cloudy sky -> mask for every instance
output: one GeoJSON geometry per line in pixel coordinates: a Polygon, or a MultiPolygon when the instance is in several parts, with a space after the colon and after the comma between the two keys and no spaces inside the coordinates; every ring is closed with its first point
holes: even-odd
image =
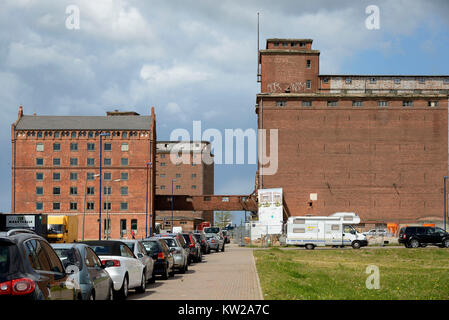
{"type": "MultiPolygon", "coordinates": [[[[449,74],[449,1],[406,0],[384,1],[277,1],[253,0],[249,1],[161,0],[2,0],[0,7],[0,142],[6,151],[0,154],[0,211],[10,212],[11,158],[10,125],[16,120],[18,105],[23,105],[25,114],[58,115],[104,115],[105,111],[114,109],[135,110],[142,114],[149,114],[151,106],[155,106],[158,123],[158,138],[168,140],[173,129],[182,128],[192,131],[192,121],[200,119],[202,128],[256,129],[255,96],[259,89],[256,79],[257,36],[256,32],[257,12],[260,12],[262,48],[267,37],[314,38],[313,47],[321,51],[320,73],[377,74],[449,74]],[[380,10],[380,30],[368,30],[364,24],[368,16],[364,10],[370,5],[377,5],[380,10]],[[72,25],[71,4],[79,8],[80,29],[66,28],[72,25]]],[[[215,190],[217,194],[246,194],[253,191],[256,165],[215,165],[215,190]]]]}

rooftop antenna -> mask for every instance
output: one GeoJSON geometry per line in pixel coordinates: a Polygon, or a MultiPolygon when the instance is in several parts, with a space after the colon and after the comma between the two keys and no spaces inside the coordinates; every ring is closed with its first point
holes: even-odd
{"type": "Polygon", "coordinates": [[[257,82],[261,82],[260,65],[260,39],[259,16],[259,12],[257,12],[257,82]]]}

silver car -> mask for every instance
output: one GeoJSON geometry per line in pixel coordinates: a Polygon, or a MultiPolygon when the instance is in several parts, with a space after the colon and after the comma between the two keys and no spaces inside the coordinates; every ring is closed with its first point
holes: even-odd
{"type": "Polygon", "coordinates": [[[181,273],[185,273],[188,269],[188,254],[181,244],[180,244],[178,239],[174,237],[161,237],[162,240],[166,243],[173,255],[174,259],[174,268],[175,268],[181,273]]]}
{"type": "Polygon", "coordinates": [[[222,237],[218,234],[210,233],[206,233],[206,237],[209,244],[211,250],[215,250],[216,252],[220,251],[224,252],[225,248],[224,238],[222,237]]]}
{"type": "Polygon", "coordinates": [[[145,273],[147,281],[150,283],[154,283],[155,281],[155,277],[153,272],[154,270],[154,260],[149,256],[148,255],[142,243],[138,240],[120,240],[123,242],[129,247],[134,254],[142,263],[145,267],[146,273],[145,273]]]}

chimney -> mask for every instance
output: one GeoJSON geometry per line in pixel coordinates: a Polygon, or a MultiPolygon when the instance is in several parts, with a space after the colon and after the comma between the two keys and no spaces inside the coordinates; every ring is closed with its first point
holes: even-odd
{"type": "Polygon", "coordinates": [[[23,115],[23,107],[21,106],[19,106],[18,115],[18,121],[23,115]]]}

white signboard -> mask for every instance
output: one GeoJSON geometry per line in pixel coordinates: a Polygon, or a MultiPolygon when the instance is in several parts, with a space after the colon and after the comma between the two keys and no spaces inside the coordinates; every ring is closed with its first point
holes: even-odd
{"type": "Polygon", "coordinates": [[[258,224],[258,228],[261,234],[277,234],[281,233],[282,226],[283,220],[283,193],[282,188],[275,188],[271,189],[258,189],[258,215],[259,219],[258,224]]]}
{"type": "Polygon", "coordinates": [[[12,215],[10,215],[6,217],[6,227],[9,228],[35,228],[35,216],[31,215],[16,215],[18,216],[12,215]]]}

